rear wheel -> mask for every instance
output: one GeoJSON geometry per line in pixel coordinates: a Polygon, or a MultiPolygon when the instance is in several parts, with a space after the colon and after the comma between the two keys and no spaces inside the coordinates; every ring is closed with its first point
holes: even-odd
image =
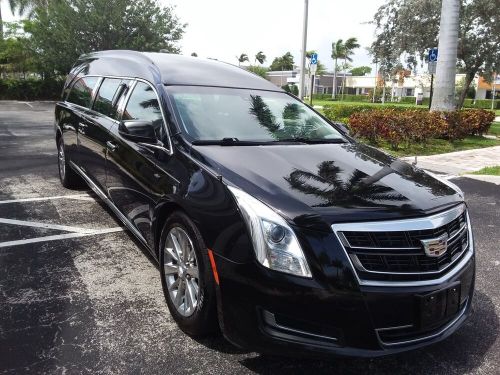
{"type": "Polygon", "coordinates": [[[84,183],[80,176],[69,166],[66,156],[65,148],[64,143],[61,136],[57,141],[58,159],[58,167],[60,180],[62,184],[65,188],[73,189],[83,187],[84,183]]]}
{"type": "Polygon", "coordinates": [[[215,289],[214,279],[209,267],[208,251],[195,224],[182,212],[175,212],[168,219],[163,228],[160,243],[160,269],[162,285],[167,304],[172,316],[182,330],[192,336],[200,336],[215,332],[217,328],[215,289]]]}

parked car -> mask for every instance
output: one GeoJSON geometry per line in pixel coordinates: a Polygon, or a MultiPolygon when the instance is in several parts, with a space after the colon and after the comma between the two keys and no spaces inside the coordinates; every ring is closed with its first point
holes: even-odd
{"type": "Polygon", "coordinates": [[[226,63],[168,54],[125,51],[104,51],[81,56],[73,67],[55,111],[55,128],[61,183],[68,188],[86,183],[109,207],[158,262],[164,294],[170,313],[182,330],[193,337],[221,331],[228,340],[238,346],[264,353],[303,355],[307,353],[358,356],[378,356],[409,350],[440,341],[456,331],[469,315],[474,286],[475,258],[472,230],[462,192],[452,184],[353,139],[343,126],[334,124],[290,94],[254,74],[226,63]]]}

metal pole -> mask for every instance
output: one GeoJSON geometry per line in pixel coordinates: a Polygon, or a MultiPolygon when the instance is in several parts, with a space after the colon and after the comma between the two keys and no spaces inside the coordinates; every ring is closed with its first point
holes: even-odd
{"type": "Polygon", "coordinates": [[[433,88],[434,78],[434,74],[431,74],[431,83],[430,92],[429,105],[429,109],[431,109],[432,102],[433,96],[433,88]]]}
{"type": "Polygon", "coordinates": [[[305,76],[306,54],[307,41],[308,13],[308,0],[304,0],[304,12],[303,27],[302,44],[301,59],[300,78],[299,93],[299,97],[302,101],[304,96],[305,76]]]}
{"type": "Polygon", "coordinates": [[[492,90],[492,100],[491,109],[494,110],[495,110],[495,105],[496,87],[496,81],[498,77],[497,73],[496,72],[493,79],[492,90]]]}
{"type": "Polygon", "coordinates": [[[311,81],[310,98],[310,106],[314,105],[313,104],[313,99],[314,87],[314,83],[315,77],[313,74],[311,77],[311,81]]]}

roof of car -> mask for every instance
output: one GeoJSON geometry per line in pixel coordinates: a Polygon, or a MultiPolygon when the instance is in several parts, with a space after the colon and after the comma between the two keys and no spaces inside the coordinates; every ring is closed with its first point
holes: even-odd
{"type": "Polygon", "coordinates": [[[215,60],[164,53],[142,52],[123,50],[112,50],[89,53],[80,57],[75,67],[86,66],[86,75],[102,75],[136,77],[156,83],[162,83],[168,85],[183,85],[214,86],[238,88],[245,88],[275,91],[282,91],[281,89],[267,80],[255,74],[233,65],[215,60]]]}

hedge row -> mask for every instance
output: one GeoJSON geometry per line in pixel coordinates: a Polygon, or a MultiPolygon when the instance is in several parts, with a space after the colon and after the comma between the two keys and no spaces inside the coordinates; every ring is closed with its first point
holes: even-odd
{"type": "Polygon", "coordinates": [[[462,139],[469,135],[482,135],[488,131],[495,117],[493,112],[480,109],[472,109],[450,112],[432,112],[415,109],[399,110],[392,108],[386,108],[354,113],[349,117],[349,125],[353,135],[361,137],[376,145],[382,140],[387,141],[393,149],[398,149],[399,144],[424,143],[433,138],[442,138],[452,140],[462,139]]]}
{"type": "MultiPolygon", "coordinates": [[[[395,104],[367,104],[360,103],[358,104],[342,104],[328,105],[323,107],[323,110],[326,117],[333,121],[343,122],[344,123],[349,124],[349,119],[351,115],[362,112],[373,111],[387,109],[392,109],[396,111],[405,111],[409,108],[395,104]]],[[[427,111],[427,107],[418,107],[412,109],[419,111],[427,111]]]]}
{"type": "MultiPolygon", "coordinates": [[[[464,108],[472,108],[487,109],[491,109],[492,102],[491,99],[479,100],[469,99],[465,99],[464,104],[464,108]]],[[[495,109],[500,109],[500,100],[496,100],[495,103],[495,109]]]]}
{"type": "Polygon", "coordinates": [[[64,82],[64,79],[47,79],[43,80],[35,79],[27,79],[23,80],[17,79],[0,79],[0,100],[51,100],[60,98],[64,82]]]}

